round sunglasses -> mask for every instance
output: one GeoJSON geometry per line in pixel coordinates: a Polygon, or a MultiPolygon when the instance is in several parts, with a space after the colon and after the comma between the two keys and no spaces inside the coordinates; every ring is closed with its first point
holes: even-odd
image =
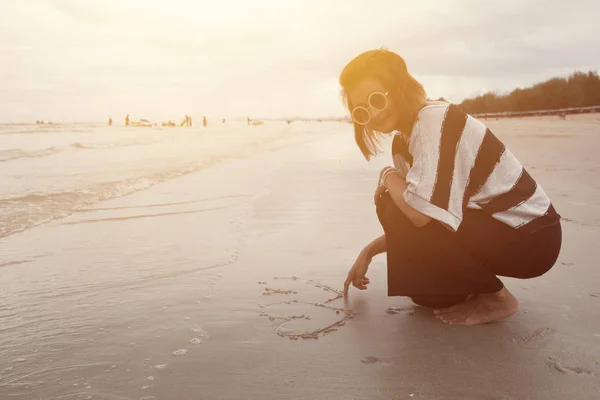
{"type": "Polygon", "coordinates": [[[389,92],[382,93],[382,92],[375,91],[370,94],[368,98],[368,107],[358,106],[354,107],[351,113],[354,122],[360,125],[367,125],[371,120],[371,115],[370,111],[371,109],[378,112],[384,111],[388,105],[388,99],[387,97],[389,92]]]}

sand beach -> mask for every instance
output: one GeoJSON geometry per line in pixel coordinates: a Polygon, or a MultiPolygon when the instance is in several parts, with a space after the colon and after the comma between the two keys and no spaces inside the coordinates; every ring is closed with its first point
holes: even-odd
{"type": "Polygon", "coordinates": [[[550,196],[563,219],[564,248],[554,269],[533,280],[502,279],[521,304],[520,312],[505,321],[474,327],[449,326],[433,318],[430,310],[413,305],[407,298],[386,297],[385,256],[378,256],[370,267],[368,291],[351,290],[347,300],[339,296],[347,273],[360,249],[382,233],[371,201],[378,170],[391,163],[387,141],[384,154],[367,164],[354,144],[351,126],[340,122],[304,123],[267,122],[259,127],[230,124],[212,128],[138,130],[98,126],[0,127],[0,148],[13,150],[0,158],[2,224],[0,246],[0,399],[41,399],[157,399],[434,399],[600,399],[600,162],[600,117],[595,114],[579,116],[489,120],[488,125],[510,148],[550,196]]]}

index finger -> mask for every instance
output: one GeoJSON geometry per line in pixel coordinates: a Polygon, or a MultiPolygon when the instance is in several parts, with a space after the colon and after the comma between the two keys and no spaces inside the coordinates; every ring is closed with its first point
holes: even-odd
{"type": "Polygon", "coordinates": [[[348,277],[344,283],[344,290],[343,294],[345,298],[348,294],[348,290],[350,285],[352,281],[350,277],[348,277]]]}

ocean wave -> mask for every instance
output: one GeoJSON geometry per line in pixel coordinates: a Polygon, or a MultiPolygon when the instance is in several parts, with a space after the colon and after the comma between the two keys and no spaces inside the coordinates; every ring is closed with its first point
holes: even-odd
{"type": "Polygon", "coordinates": [[[63,218],[82,208],[88,207],[101,201],[128,195],[132,193],[147,189],[159,183],[203,169],[217,162],[232,158],[230,156],[210,158],[206,160],[189,164],[176,169],[164,171],[122,181],[101,183],[91,188],[73,191],[50,193],[34,193],[23,196],[7,198],[0,200],[0,214],[4,216],[0,221],[0,238],[8,236],[57,219],[63,218]]]}
{"type": "MultiPolygon", "coordinates": [[[[119,181],[99,183],[88,188],[62,192],[46,193],[30,193],[15,197],[0,199],[0,238],[6,237],[52,221],[66,217],[78,211],[89,207],[102,201],[125,196],[140,191],[145,190],[157,184],[207,168],[215,164],[241,158],[252,156],[258,152],[271,151],[296,144],[305,141],[311,140],[311,135],[299,135],[292,138],[278,137],[264,138],[257,142],[234,146],[236,149],[227,154],[208,156],[201,160],[197,160],[186,163],[174,168],[119,181]]],[[[130,142],[129,145],[138,145],[144,143],[130,142]]],[[[110,144],[101,144],[105,146],[110,144]]]]}
{"type": "Polygon", "coordinates": [[[68,145],[71,147],[78,149],[110,149],[120,147],[129,147],[129,146],[146,144],[148,143],[106,143],[84,144],[77,142],[68,145]]]}
{"type": "Polygon", "coordinates": [[[146,141],[134,141],[124,142],[102,143],[92,143],[88,144],[77,142],[71,144],[67,147],[63,148],[51,147],[40,150],[30,151],[19,149],[14,149],[0,150],[0,163],[5,162],[12,161],[24,158],[37,158],[49,156],[63,151],[68,148],[83,149],[110,149],[122,147],[139,146],[157,143],[161,142],[163,140],[148,140],[146,141]]]}
{"type": "Polygon", "coordinates": [[[33,260],[17,260],[15,261],[9,261],[2,263],[0,263],[0,268],[4,267],[17,265],[31,262],[33,260]]]}
{"type": "Polygon", "coordinates": [[[93,123],[59,123],[45,124],[41,125],[28,123],[18,123],[8,124],[0,124],[0,135],[27,134],[45,134],[55,132],[73,132],[82,133],[93,132],[95,129],[105,127],[105,124],[93,123]]]}
{"type": "Polygon", "coordinates": [[[45,149],[34,151],[27,151],[19,149],[0,150],[0,162],[5,162],[23,158],[36,158],[48,156],[63,151],[59,148],[54,147],[50,147],[45,149]]]}
{"type": "Polygon", "coordinates": [[[109,143],[89,143],[89,144],[77,142],[71,144],[68,146],[78,149],[111,149],[115,148],[135,146],[139,146],[158,143],[163,142],[166,138],[161,138],[157,140],[135,141],[107,142],[109,143]]]}

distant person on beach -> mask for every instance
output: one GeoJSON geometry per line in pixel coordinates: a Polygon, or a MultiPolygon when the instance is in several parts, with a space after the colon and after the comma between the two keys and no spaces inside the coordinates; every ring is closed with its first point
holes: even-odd
{"type": "Polygon", "coordinates": [[[206,127],[207,127],[207,120],[205,116],[203,118],[203,126],[206,127]]]}
{"type": "Polygon", "coordinates": [[[344,294],[348,294],[349,285],[364,290],[370,282],[365,274],[374,255],[387,252],[388,296],[409,296],[414,303],[432,308],[437,319],[450,324],[465,325],[481,324],[503,319],[518,311],[518,301],[506,288],[497,276],[527,279],[543,275],[554,265],[560,253],[562,238],[560,219],[545,191],[527,172],[509,149],[481,122],[448,103],[427,101],[424,88],[409,73],[403,59],[395,53],[383,49],[362,53],[347,64],[340,75],[340,82],[353,122],[356,143],[367,161],[379,152],[379,139],[393,133],[392,148],[393,166],[385,167],[379,174],[374,196],[377,216],[385,234],[372,241],[360,252],[345,281],[344,294]]]}
{"type": "Polygon", "coordinates": [[[112,117],[109,117],[108,124],[110,126],[112,126],[112,117]]]}
{"type": "Polygon", "coordinates": [[[185,117],[180,126],[184,126],[184,125],[189,127],[190,125],[191,127],[191,117],[187,115],[185,115],[185,117]]]}
{"type": "Polygon", "coordinates": [[[127,113],[125,120],[125,125],[128,126],[130,121],[129,113],[128,115],[127,113]]]}

